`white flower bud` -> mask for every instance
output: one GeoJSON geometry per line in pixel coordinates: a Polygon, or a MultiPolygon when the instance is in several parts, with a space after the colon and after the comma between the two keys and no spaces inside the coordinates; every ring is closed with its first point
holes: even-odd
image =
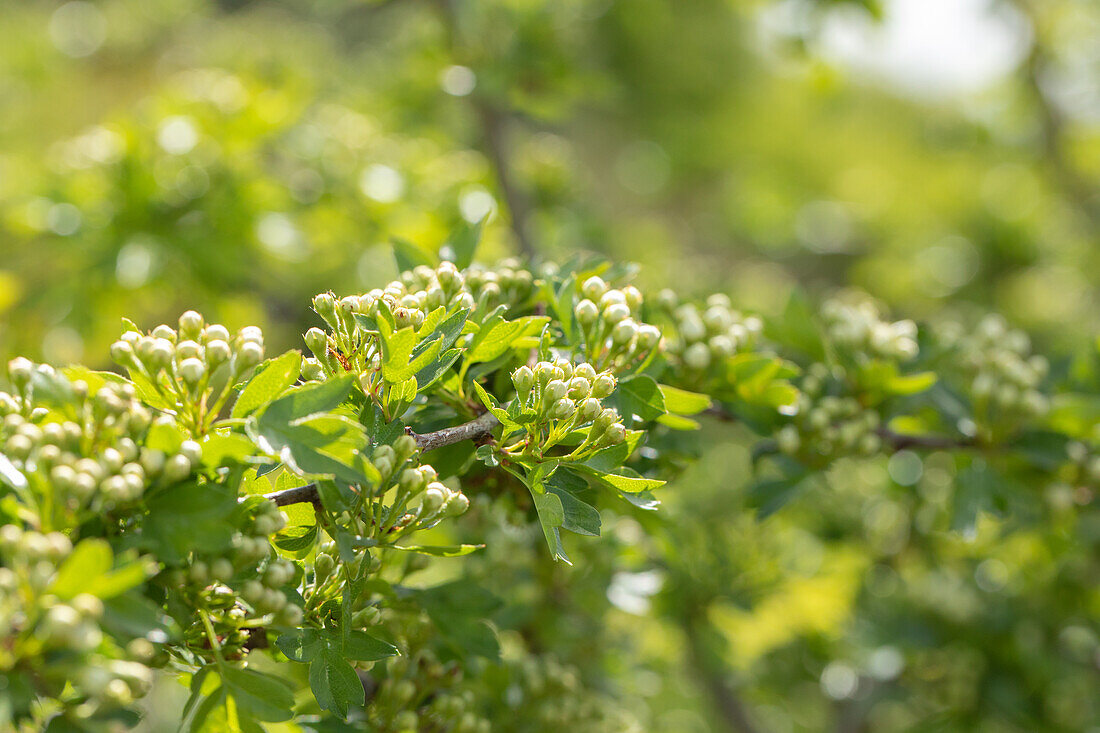
{"type": "Polygon", "coordinates": [[[229,344],[223,340],[217,339],[208,342],[205,348],[205,353],[207,361],[211,366],[215,367],[229,360],[232,354],[229,344]]]}
{"type": "Polygon", "coordinates": [[[599,276],[592,276],[583,283],[581,290],[585,297],[591,300],[598,300],[607,290],[608,286],[599,276]]]}
{"type": "Polygon", "coordinates": [[[179,331],[181,335],[186,338],[197,338],[202,332],[204,325],[204,319],[202,315],[192,309],[182,314],[179,319],[179,331]]]}
{"type": "Polygon", "coordinates": [[[242,344],[237,353],[238,364],[242,369],[246,369],[256,365],[263,359],[264,351],[263,346],[253,341],[249,341],[242,344]]]}
{"type": "Polygon", "coordinates": [[[600,297],[598,304],[600,308],[605,308],[612,304],[626,304],[626,298],[622,290],[612,289],[607,291],[604,295],[600,297]]]}
{"type": "Polygon", "coordinates": [[[203,359],[203,346],[192,340],[184,340],[177,344],[175,352],[176,359],[181,361],[190,358],[203,359]]]}
{"type": "Polygon", "coordinates": [[[182,379],[187,383],[193,385],[199,382],[205,374],[205,364],[200,360],[196,358],[189,358],[182,361],[178,367],[178,371],[182,379]]]}
{"type": "Polygon", "coordinates": [[[548,382],[543,391],[543,399],[545,404],[551,404],[565,397],[568,391],[568,387],[564,381],[555,379],[548,382]]]}
{"type": "Polygon", "coordinates": [[[630,308],[623,303],[612,303],[604,309],[603,316],[606,321],[611,324],[616,324],[630,317],[630,308]]]}
{"type": "Polygon", "coordinates": [[[453,517],[461,515],[467,511],[470,503],[468,497],[461,493],[454,493],[447,501],[444,507],[443,512],[445,516],[453,517]]]}
{"type": "Polygon", "coordinates": [[[577,322],[584,326],[588,326],[595,322],[599,317],[599,309],[593,301],[587,299],[583,299],[577,303],[574,309],[574,314],[577,322]]]}
{"type": "Polygon", "coordinates": [[[110,348],[110,354],[113,361],[119,365],[126,366],[132,364],[134,356],[132,345],[126,341],[120,340],[113,343],[110,348]]]}
{"type": "Polygon", "coordinates": [[[624,345],[628,344],[634,339],[638,332],[638,328],[636,323],[632,319],[628,318],[618,323],[613,329],[611,335],[612,342],[617,345],[624,345]]]}
{"type": "Polygon", "coordinates": [[[577,407],[577,412],[580,422],[588,422],[592,420],[599,414],[602,406],[598,398],[590,397],[581,401],[577,407]]]}
{"type": "Polygon", "coordinates": [[[643,297],[640,291],[634,285],[628,285],[622,288],[622,292],[625,298],[625,302],[633,311],[637,311],[641,306],[643,302],[643,297]]]}
{"type": "Polygon", "coordinates": [[[648,324],[643,324],[638,327],[637,345],[639,349],[646,352],[650,351],[656,347],[660,341],[661,335],[660,330],[655,326],[648,324]]]}
{"type": "Polygon", "coordinates": [[[176,331],[166,324],[162,324],[154,328],[151,335],[155,338],[165,339],[173,344],[177,339],[177,335],[176,331]]]}
{"type": "Polygon", "coordinates": [[[33,364],[27,359],[23,357],[17,357],[8,362],[8,372],[9,378],[13,385],[20,389],[25,388],[32,378],[33,370],[33,364]]]}
{"type": "Polygon", "coordinates": [[[215,340],[219,340],[227,342],[230,340],[230,334],[228,330],[224,325],[218,324],[212,324],[203,329],[203,340],[207,343],[215,340]]]}
{"type": "Polygon", "coordinates": [[[420,513],[421,517],[430,517],[436,514],[443,505],[447,498],[446,488],[444,485],[433,482],[425,491],[421,503],[421,509],[420,513]]]}
{"type": "Polygon", "coordinates": [[[684,361],[686,365],[693,369],[700,370],[706,369],[710,363],[710,352],[706,344],[700,343],[694,343],[684,353],[684,361]]]}

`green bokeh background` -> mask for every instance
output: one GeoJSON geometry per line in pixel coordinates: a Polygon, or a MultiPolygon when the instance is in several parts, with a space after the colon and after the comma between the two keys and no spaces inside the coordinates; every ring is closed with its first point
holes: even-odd
{"type": "MultiPolygon", "coordinates": [[[[817,298],[850,286],[871,293],[899,317],[967,320],[998,310],[1054,355],[1090,347],[1097,332],[1100,270],[1100,6],[1089,0],[997,0],[969,2],[1010,23],[1023,40],[1019,57],[977,89],[913,96],[897,79],[875,79],[835,60],[822,38],[839,17],[871,28],[888,21],[895,3],[735,0],[110,0],[66,3],[7,0],[0,10],[0,355],[103,367],[124,315],[148,329],[190,307],[233,327],[263,326],[269,352],[300,347],[316,291],[362,292],[394,277],[389,241],[396,236],[435,249],[457,223],[489,215],[481,255],[489,260],[530,249],[548,260],[584,249],[642,263],[641,284],[697,295],[727,291],[738,307],[772,315],[797,286],[817,298]]],[[[742,509],[739,491],[750,471],[744,433],[722,427],[701,465],[667,494],[663,598],[640,617],[606,603],[617,567],[647,572],[630,519],[604,518],[612,540],[589,548],[588,570],[554,576],[577,587],[572,630],[557,629],[561,655],[640,716],[647,731],[722,730],[725,724],[700,668],[735,681],[761,730],[1099,730],[1097,523],[1022,528],[1007,538],[992,524],[971,539],[929,529],[951,481],[948,463],[931,456],[913,481],[893,461],[838,465],[808,497],[761,525],[742,509]],[[872,679],[901,650],[904,672],[873,684],[866,696],[842,695],[850,672],[872,679]],[[587,653],[586,618],[603,633],[605,655],[587,653]],[[701,612],[719,641],[688,634],[701,612]]],[[[519,563],[524,555],[514,548],[497,560],[519,563]]]]}

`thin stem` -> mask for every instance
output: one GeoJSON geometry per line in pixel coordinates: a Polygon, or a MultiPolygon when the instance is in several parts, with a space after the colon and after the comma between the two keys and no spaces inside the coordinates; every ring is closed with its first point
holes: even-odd
{"type": "MultiPolygon", "coordinates": [[[[470,422],[428,433],[421,434],[411,433],[419,448],[423,452],[469,440],[476,440],[487,436],[500,422],[490,413],[484,413],[470,422]]],[[[321,505],[316,483],[311,483],[302,486],[269,493],[263,496],[281,506],[303,502],[313,503],[315,507],[321,505]]]]}

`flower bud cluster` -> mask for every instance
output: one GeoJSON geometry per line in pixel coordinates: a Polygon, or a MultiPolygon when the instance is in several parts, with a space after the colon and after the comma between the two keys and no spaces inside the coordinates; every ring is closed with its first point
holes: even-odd
{"type": "Polygon", "coordinates": [[[1024,331],[1009,328],[1001,315],[990,315],[983,319],[973,333],[961,336],[954,344],[958,354],[956,362],[961,365],[969,382],[969,392],[974,404],[976,417],[987,420],[1032,418],[1045,415],[1049,408],[1049,399],[1039,388],[1050,368],[1044,356],[1032,353],[1030,340],[1024,331]]]}
{"type": "Polygon", "coordinates": [[[361,295],[351,295],[338,299],[331,293],[318,294],[313,300],[313,308],[329,327],[328,333],[319,328],[311,328],[303,337],[314,358],[306,361],[302,371],[307,379],[321,379],[326,374],[375,371],[379,368],[380,356],[370,333],[356,319],[356,314],[377,319],[382,308],[388,309],[398,329],[409,327],[419,328],[431,312],[441,307],[486,312],[503,303],[510,304],[521,302],[534,291],[534,275],[513,260],[506,260],[492,270],[475,264],[463,271],[446,261],[434,268],[423,265],[402,273],[398,279],[361,295]]]}
{"type": "Polygon", "coordinates": [[[597,449],[621,443],[627,435],[616,409],[602,405],[602,401],[616,389],[617,381],[610,369],[598,372],[590,364],[583,362],[575,364],[567,359],[560,358],[553,362],[545,361],[536,363],[533,367],[521,366],[512,372],[512,380],[515,387],[517,404],[520,409],[535,414],[536,420],[528,427],[535,444],[543,450],[554,445],[570,432],[588,427],[587,435],[579,450],[597,449]]]}
{"type": "Polygon", "coordinates": [[[660,305],[672,313],[678,338],[670,340],[669,351],[677,356],[682,364],[688,369],[695,372],[705,372],[713,365],[723,365],[726,358],[742,351],[751,350],[762,332],[763,324],[758,316],[746,316],[732,308],[729,298],[723,294],[712,294],[701,309],[691,302],[676,306],[676,296],[670,291],[663,291],[658,297],[660,305]]]}
{"type": "Polygon", "coordinates": [[[256,326],[244,327],[234,336],[222,324],[207,324],[202,315],[194,311],[188,311],[180,316],[177,329],[162,323],[146,335],[134,330],[126,331],[111,347],[111,356],[115,363],[147,378],[162,395],[174,404],[196,434],[204,433],[230,393],[232,385],[264,359],[264,341],[262,331],[256,326]],[[228,378],[216,379],[223,373],[228,378]]]}
{"type": "Polygon", "coordinates": [[[821,313],[831,342],[851,354],[901,361],[906,361],[914,358],[918,355],[917,326],[912,320],[891,322],[883,319],[877,307],[867,299],[855,305],[833,299],[822,304],[821,313]]]}
{"type": "Polygon", "coordinates": [[[460,491],[451,488],[438,480],[438,473],[429,464],[413,465],[419,452],[414,437],[406,435],[397,439],[393,445],[381,445],[376,448],[372,457],[372,462],[382,476],[382,484],[372,493],[381,498],[390,488],[396,488],[396,496],[390,512],[394,514],[392,527],[402,534],[431,526],[446,518],[459,516],[468,510],[470,503],[468,497],[460,491]],[[415,500],[419,502],[410,513],[405,513],[405,507],[415,500]]]}
{"type": "MultiPolygon", "coordinates": [[[[51,699],[73,701],[61,704],[71,707],[69,714],[79,719],[126,706],[147,693],[153,681],[153,671],[140,661],[118,658],[127,655],[149,661],[155,652],[153,645],[144,639],[136,639],[125,651],[111,641],[101,626],[105,606],[99,598],[84,592],[64,601],[49,592],[61,565],[74,549],[67,536],[60,532],[42,533],[7,524],[0,528],[0,637],[5,640],[5,654],[0,660],[0,677],[13,674],[32,687],[38,696],[51,699]]],[[[24,711],[8,709],[18,719],[24,711]]]]}
{"type": "MultiPolygon", "coordinates": [[[[209,620],[221,641],[223,653],[230,656],[238,654],[249,639],[248,629],[259,625],[296,626],[302,622],[303,610],[290,601],[285,591],[297,574],[293,562],[273,556],[269,537],[285,527],[286,520],[274,502],[267,501],[255,506],[242,531],[235,533],[227,552],[209,553],[197,548],[182,567],[165,571],[160,578],[168,594],[179,595],[187,606],[207,609],[209,620]]],[[[207,630],[199,617],[183,632],[187,642],[200,648],[206,647],[207,630]]]]}
{"type": "Polygon", "coordinates": [[[146,335],[136,331],[126,331],[111,347],[111,354],[114,361],[120,365],[140,372],[154,380],[162,374],[166,375],[182,394],[191,394],[209,382],[210,376],[218,369],[226,365],[233,377],[238,377],[261,362],[264,356],[264,342],[262,332],[255,326],[244,327],[234,336],[221,324],[206,324],[202,315],[194,311],[188,311],[179,317],[178,329],[165,324],[159,325],[146,335]]]}
{"type": "Polygon", "coordinates": [[[643,362],[661,343],[661,331],[655,326],[640,321],[643,296],[635,286],[628,285],[620,289],[611,288],[601,277],[591,276],[580,285],[581,297],[574,307],[574,316],[583,337],[586,359],[601,370],[608,369],[619,371],[643,362]]]}
{"type": "Polygon", "coordinates": [[[877,411],[863,407],[856,398],[824,394],[829,376],[827,368],[821,364],[813,364],[804,378],[797,412],[792,421],[778,431],[775,437],[778,449],[785,454],[799,457],[813,463],[846,455],[873,455],[882,448],[882,440],[878,433],[881,420],[877,411]]]}
{"type": "Polygon", "coordinates": [[[29,419],[20,408],[20,399],[34,405],[32,390],[25,399],[0,392],[0,448],[33,489],[51,496],[51,503],[60,518],[78,519],[89,514],[107,514],[138,502],[148,487],[158,483],[175,484],[190,477],[201,460],[201,447],[193,441],[184,441],[177,452],[170,455],[144,447],[145,437],[153,420],[150,410],[136,399],[133,384],[108,382],[90,396],[87,383],[81,380],[70,381],[47,366],[38,366],[39,378],[51,380],[54,391],[71,394],[71,409],[79,420],[63,420],[63,412],[55,411],[33,417],[38,408],[31,409],[29,419]]]}

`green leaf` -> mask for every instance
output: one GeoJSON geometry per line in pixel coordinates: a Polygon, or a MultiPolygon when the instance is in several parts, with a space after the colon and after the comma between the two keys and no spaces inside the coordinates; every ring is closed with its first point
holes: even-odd
{"type": "Polygon", "coordinates": [[[235,492],[222,484],[202,484],[190,483],[174,486],[147,501],[148,512],[140,537],[140,545],[160,556],[161,560],[171,563],[181,562],[194,547],[201,547],[206,552],[215,553],[227,547],[235,529],[230,520],[237,508],[235,492]]]}
{"type": "Polygon", "coordinates": [[[253,457],[256,453],[255,445],[246,437],[237,433],[211,434],[201,443],[202,449],[202,464],[211,468],[218,468],[226,465],[246,463],[248,458],[253,457]]]}
{"type": "Polygon", "coordinates": [[[578,534],[590,536],[599,536],[601,529],[601,519],[599,511],[594,507],[577,497],[570,489],[570,479],[574,475],[559,471],[545,481],[544,485],[547,492],[554,495],[559,499],[562,510],[561,528],[578,534]]]}
{"type": "Polygon", "coordinates": [[[663,405],[668,412],[680,415],[694,415],[710,407],[711,403],[710,397],[706,395],[688,391],[666,385],[660,384],[658,388],[663,398],[663,405]]]}
{"type": "Polygon", "coordinates": [[[110,570],[113,563],[113,551],[105,539],[91,538],[79,542],[60,567],[58,573],[50,587],[50,592],[63,600],[68,600],[86,591],[90,584],[110,570]]]}
{"type": "Polygon", "coordinates": [[[440,257],[451,261],[460,269],[466,269],[472,262],[480,239],[483,226],[488,214],[478,222],[471,224],[463,220],[451,233],[446,244],[440,249],[440,257]]]}
{"type": "Polygon", "coordinates": [[[311,628],[294,629],[280,635],[276,642],[276,647],[292,661],[304,663],[312,661],[326,646],[320,630],[311,628]]]}
{"type": "MultiPolygon", "coordinates": [[[[278,549],[292,556],[300,559],[310,552],[316,541],[318,534],[318,526],[314,524],[309,526],[303,525],[290,525],[276,535],[273,542],[278,549]]],[[[310,506],[302,502],[301,506],[310,506]]]]}
{"type": "Polygon", "coordinates": [[[365,702],[365,694],[363,686],[353,667],[338,651],[326,647],[310,664],[309,673],[310,686],[320,707],[346,719],[349,706],[361,707],[365,702]]]}
{"type": "Polygon", "coordinates": [[[300,375],[302,356],[300,351],[291,351],[268,361],[258,369],[238,397],[233,407],[231,415],[234,418],[246,417],[277,398],[297,381],[300,375]]]}
{"type": "Polygon", "coordinates": [[[437,263],[427,252],[415,244],[395,236],[391,241],[396,265],[399,272],[409,271],[420,265],[424,265],[434,269],[437,263]]]}
{"type": "Polygon", "coordinates": [[[398,330],[382,340],[382,374],[387,383],[402,383],[415,376],[419,370],[428,366],[437,358],[442,345],[442,336],[435,337],[415,358],[412,353],[419,343],[419,339],[413,326],[398,330]]]}
{"type": "Polygon", "coordinates": [[[470,554],[484,548],[483,544],[474,545],[470,544],[460,544],[462,545],[439,546],[399,545],[388,545],[386,549],[391,549],[411,552],[438,557],[457,557],[470,554]]]}
{"type": "Polygon", "coordinates": [[[554,559],[571,564],[562,544],[560,534],[560,529],[564,521],[565,516],[562,501],[556,493],[547,492],[541,493],[532,492],[538,516],[549,548],[554,559]]]}
{"type": "Polygon", "coordinates": [[[351,630],[343,641],[342,651],[346,658],[359,661],[375,661],[398,655],[399,651],[394,645],[371,636],[360,630],[351,630]]]}
{"type": "Polygon", "coordinates": [[[466,354],[467,363],[474,363],[491,361],[502,355],[521,339],[539,333],[545,323],[549,322],[549,318],[542,316],[528,316],[511,321],[506,321],[499,315],[487,321],[473,338],[466,354]]]}
{"type": "Polygon", "coordinates": [[[666,412],[666,408],[663,395],[655,380],[647,375],[638,375],[620,382],[610,401],[615,404],[624,418],[629,418],[636,414],[644,421],[653,420],[666,412]]]}
{"type": "Polygon", "coordinates": [[[629,474],[634,473],[625,467],[618,469],[620,473],[613,473],[596,470],[584,464],[576,464],[572,467],[594,477],[598,482],[625,493],[635,493],[652,490],[663,486],[666,482],[662,480],[646,478],[629,474]]]}
{"type": "Polygon", "coordinates": [[[747,489],[748,504],[757,509],[757,518],[762,519],[766,518],[777,511],[794,498],[803,489],[806,473],[800,473],[780,478],[759,480],[750,485],[747,489]]]}
{"type": "Polygon", "coordinates": [[[261,415],[261,421],[265,416],[285,422],[323,412],[329,412],[342,404],[350,393],[355,379],[354,375],[346,374],[315,384],[308,384],[298,388],[270,403],[261,415]]]}
{"type": "Polygon", "coordinates": [[[245,712],[252,718],[259,721],[274,722],[289,720],[292,716],[294,697],[292,690],[284,680],[250,669],[245,669],[226,666],[223,671],[224,680],[229,692],[242,710],[238,712],[245,712]]]}

